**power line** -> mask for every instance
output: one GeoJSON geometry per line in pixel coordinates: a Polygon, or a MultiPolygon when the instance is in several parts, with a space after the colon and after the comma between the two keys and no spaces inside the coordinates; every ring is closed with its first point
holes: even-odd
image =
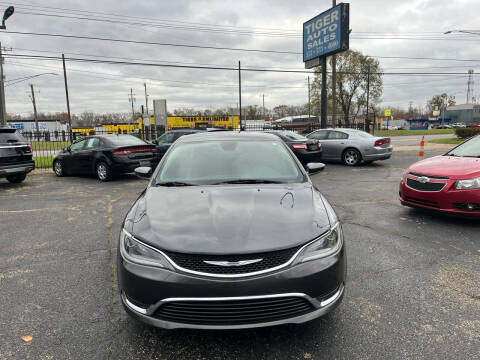
{"type": "Polygon", "coordinates": [[[269,50],[253,49],[239,48],[223,47],[207,46],[195,45],[183,44],[167,43],[144,41],[121,39],[98,37],[87,36],[73,35],[57,34],[47,33],[25,32],[15,31],[5,31],[5,33],[23,35],[47,36],[49,37],[72,38],[76,39],[89,40],[106,41],[110,42],[129,43],[147,45],[152,45],[173,47],[196,48],[214,50],[226,50],[230,51],[251,52],[267,53],[282,54],[288,54],[299,55],[303,53],[289,51],[269,50]]]}
{"type": "MultiPolygon", "coordinates": [[[[130,43],[146,45],[152,45],[174,47],[194,48],[214,50],[223,50],[245,52],[250,52],[267,53],[278,54],[301,55],[301,52],[288,51],[239,48],[223,47],[207,46],[183,44],[142,41],[110,38],[72,35],[45,33],[10,31],[4,31],[6,33],[22,35],[45,36],[50,37],[71,38],[85,40],[92,40],[123,43],[130,43]]],[[[420,60],[445,61],[474,62],[480,62],[480,59],[467,59],[445,58],[419,57],[397,56],[389,56],[367,55],[368,57],[384,59],[397,59],[420,60]]]]}
{"type": "MultiPolygon", "coordinates": [[[[82,62],[99,63],[119,65],[132,65],[154,67],[185,68],[192,69],[215,70],[237,71],[238,69],[234,67],[224,66],[202,66],[190,65],[168,64],[150,63],[144,62],[119,61],[87,58],[78,58],[70,57],[66,60],[82,63],[82,62]]],[[[383,75],[394,75],[425,76],[448,75],[465,75],[465,72],[377,72],[370,74],[383,75]]],[[[263,68],[246,67],[241,69],[244,71],[257,72],[297,73],[305,73],[310,74],[314,72],[307,70],[283,70],[263,68]]],[[[6,54],[5,57],[20,58],[44,60],[60,60],[58,56],[27,55],[21,54],[6,54]]],[[[339,74],[360,74],[357,72],[346,72],[338,71],[339,74]]]]}

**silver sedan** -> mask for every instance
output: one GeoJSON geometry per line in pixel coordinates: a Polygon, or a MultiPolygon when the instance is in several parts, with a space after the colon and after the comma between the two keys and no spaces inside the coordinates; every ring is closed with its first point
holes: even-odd
{"type": "Polygon", "coordinates": [[[354,166],[362,162],[369,163],[378,160],[385,160],[391,157],[393,149],[390,138],[376,137],[363,131],[352,129],[337,128],[333,129],[324,129],[315,131],[307,135],[307,138],[319,140],[322,146],[323,152],[322,159],[326,161],[342,161],[345,165],[354,166]]]}

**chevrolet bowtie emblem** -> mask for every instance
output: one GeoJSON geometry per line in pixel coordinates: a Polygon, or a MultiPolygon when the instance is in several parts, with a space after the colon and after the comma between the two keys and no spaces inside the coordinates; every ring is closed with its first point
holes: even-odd
{"type": "Polygon", "coordinates": [[[418,181],[423,184],[427,183],[431,180],[427,177],[423,176],[422,177],[418,177],[417,180],[418,181]]]}
{"type": "Polygon", "coordinates": [[[218,266],[229,267],[234,267],[243,266],[256,263],[261,261],[263,260],[261,257],[260,259],[256,259],[237,261],[208,261],[204,260],[203,262],[209,264],[218,266]]]}

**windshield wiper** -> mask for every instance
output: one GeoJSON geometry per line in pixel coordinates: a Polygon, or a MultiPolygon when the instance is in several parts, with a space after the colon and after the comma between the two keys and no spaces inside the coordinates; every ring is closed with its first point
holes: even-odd
{"type": "Polygon", "coordinates": [[[188,186],[195,186],[196,184],[189,183],[176,181],[169,181],[165,182],[158,182],[154,184],[157,186],[173,187],[188,186]]]}
{"type": "Polygon", "coordinates": [[[228,184],[277,184],[286,183],[282,181],[263,179],[235,179],[233,180],[227,180],[211,184],[211,185],[228,184]]]}

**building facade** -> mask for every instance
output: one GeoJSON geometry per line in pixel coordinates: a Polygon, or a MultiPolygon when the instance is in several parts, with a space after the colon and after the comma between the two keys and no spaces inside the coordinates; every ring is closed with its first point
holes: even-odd
{"type": "Polygon", "coordinates": [[[480,122],[480,105],[476,104],[462,104],[460,105],[456,105],[447,107],[446,112],[446,117],[450,117],[452,119],[452,123],[458,123],[471,124],[480,122]]]}

